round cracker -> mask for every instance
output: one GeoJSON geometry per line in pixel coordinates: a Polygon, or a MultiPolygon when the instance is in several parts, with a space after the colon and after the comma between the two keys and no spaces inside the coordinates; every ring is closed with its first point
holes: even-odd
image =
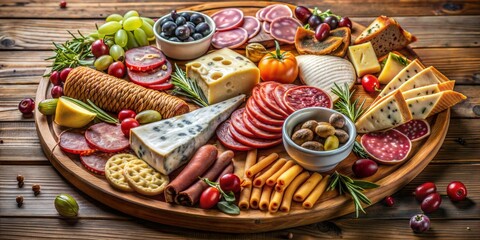
{"type": "Polygon", "coordinates": [[[131,154],[116,154],[107,160],[105,167],[105,175],[107,180],[111,185],[113,187],[119,190],[127,192],[135,192],[129,185],[124,175],[123,174],[125,165],[129,162],[133,160],[137,160],[138,158],[131,154]]]}
{"type": "Polygon", "coordinates": [[[125,166],[124,171],[124,175],[129,185],[137,192],[144,195],[151,196],[157,195],[162,193],[169,182],[169,177],[165,175],[161,174],[151,167],[144,161],[139,159],[128,162],[125,166]]]}

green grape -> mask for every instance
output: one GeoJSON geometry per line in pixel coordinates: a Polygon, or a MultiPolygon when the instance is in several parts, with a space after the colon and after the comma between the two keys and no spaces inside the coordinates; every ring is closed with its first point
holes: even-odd
{"type": "Polygon", "coordinates": [[[126,13],[125,14],[123,17],[124,21],[125,20],[131,17],[136,16],[134,17],[139,17],[139,13],[137,12],[138,11],[133,10],[129,11],[126,13]]]}
{"type": "Polygon", "coordinates": [[[123,16],[122,16],[119,14],[113,14],[109,15],[106,19],[106,22],[116,21],[117,22],[121,22],[119,21],[123,20],[123,16]]]}
{"type": "Polygon", "coordinates": [[[105,55],[101,56],[95,60],[94,65],[97,70],[102,71],[106,70],[113,62],[113,58],[109,55],[105,55]]]}
{"type": "Polygon", "coordinates": [[[134,35],[135,39],[140,46],[147,46],[148,44],[147,36],[145,32],[140,28],[134,30],[134,35]]]}
{"type": "Polygon", "coordinates": [[[87,36],[90,37],[96,40],[99,39],[99,35],[97,31],[91,33],[87,36]]]}
{"type": "Polygon", "coordinates": [[[132,31],[140,27],[143,23],[142,19],[138,17],[134,16],[133,16],[129,18],[124,20],[123,23],[123,29],[127,31],[132,31]]]}
{"type": "Polygon", "coordinates": [[[109,35],[116,33],[118,30],[122,28],[122,26],[119,22],[113,21],[111,22],[107,22],[99,27],[98,29],[98,33],[102,34],[109,35]]]}
{"type": "Polygon", "coordinates": [[[129,31],[127,31],[128,38],[127,47],[128,49],[132,49],[133,48],[139,47],[138,43],[136,41],[133,33],[129,31]]]}
{"type": "Polygon", "coordinates": [[[104,42],[109,48],[115,44],[113,37],[109,36],[107,36],[104,38],[104,42]]]}
{"type": "Polygon", "coordinates": [[[125,57],[125,53],[123,48],[121,46],[117,45],[114,45],[110,47],[109,52],[110,56],[116,61],[123,61],[125,57]]]}
{"type": "Polygon", "coordinates": [[[128,36],[126,31],[122,29],[121,29],[117,31],[114,38],[116,44],[122,47],[125,47],[127,44],[128,40],[128,36]]]}
{"type": "Polygon", "coordinates": [[[153,19],[145,17],[141,17],[142,20],[146,21],[149,25],[153,27],[153,26],[155,22],[153,19]]]}
{"type": "Polygon", "coordinates": [[[141,28],[145,33],[148,38],[152,38],[150,37],[154,36],[153,28],[152,27],[149,23],[144,20],[143,19],[143,23],[141,27],[141,28]]]}

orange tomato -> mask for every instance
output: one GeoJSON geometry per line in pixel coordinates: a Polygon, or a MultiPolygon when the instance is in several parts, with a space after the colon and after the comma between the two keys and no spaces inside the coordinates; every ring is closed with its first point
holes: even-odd
{"type": "Polygon", "coordinates": [[[291,52],[279,50],[281,49],[277,41],[276,44],[276,50],[269,53],[264,56],[260,61],[258,65],[260,72],[261,79],[264,81],[274,81],[285,84],[294,82],[298,75],[298,64],[295,57],[291,52]]]}

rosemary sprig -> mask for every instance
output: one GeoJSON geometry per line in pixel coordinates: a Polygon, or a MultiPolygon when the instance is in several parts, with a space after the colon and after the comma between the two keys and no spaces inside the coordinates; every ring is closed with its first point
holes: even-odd
{"type": "Polygon", "coordinates": [[[196,104],[202,107],[208,106],[208,101],[200,88],[196,82],[187,77],[185,72],[175,64],[176,71],[172,74],[171,78],[172,84],[176,87],[172,90],[174,94],[180,95],[188,98],[196,104]]]}
{"type": "Polygon", "coordinates": [[[357,219],[360,211],[366,213],[361,203],[367,204],[365,205],[370,205],[371,203],[370,199],[363,194],[363,191],[366,189],[376,188],[380,185],[366,181],[354,180],[347,176],[339,173],[335,171],[331,178],[329,186],[326,191],[330,191],[336,189],[337,189],[340,195],[347,194],[351,197],[354,202],[356,215],[357,219]]]}

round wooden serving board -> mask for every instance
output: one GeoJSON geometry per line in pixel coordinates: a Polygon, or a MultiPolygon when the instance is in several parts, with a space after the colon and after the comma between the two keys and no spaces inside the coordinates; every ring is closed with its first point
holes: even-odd
{"type": "MultiPolygon", "coordinates": [[[[113,189],[103,177],[90,172],[81,165],[78,157],[64,153],[56,146],[60,129],[54,124],[51,117],[35,114],[37,130],[44,152],[54,167],[70,182],[82,191],[97,200],[113,208],[133,216],[165,224],[210,231],[227,232],[257,232],[288,228],[326,220],[354,212],[354,205],[350,197],[340,196],[335,192],[326,192],[312,209],[308,210],[303,209],[299,203],[293,203],[291,211],[287,213],[278,212],[274,214],[258,210],[241,211],[241,215],[231,216],[223,213],[216,209],[206,210],[193,207],[187,207],[166,203],[159,197],[147,197],[134,193],[126,193],[113,189]]],[[[450,109],[430,119],[431,127],[431,135],[422,141],[414,143],[411,159],[402,164],[391,166],[380,166],[379,171],[373,176],[365,179],[377,183],[381,187],[364,192],[373,204],[381,200],[386,196],[392,195],[418,175],[428,164],[436,154],[442,145],[449,125],[450,109]]],[[[195,6],[189,9],[210,14],[223,8],[234,7],[242,9],[246,15],[254,16],[258,9],[274,3],[270,2],[253,1],[249,2],[236,2],[212,3],[195,6]]],[[[47,78],[43,78],[40,82],[36,96],[37,103],[51,97],[49,93],[51,86],[47,78]]],[[[351,165],[357,158],[353,153],[335,169],[352,177],[351,165]]],[[[236,152],[235,161],[235,172],[243,177],[243,165],[246,153],[236,152]]],[[[354,97],[367,98],[365,107],[370,105],[375,96],[367,95],[361,86],[357,85],[354,97]]],[[[274,148],[266,150],[259,150],[258,156],[266,155],[272,152],[277,152],[282,156],[287,157],[282,144],[274,148]]],[[[361,32],[364,27],[354,23],[353,38],[361,32]]],[[[408,48],[401,51],[411,59],[418,57],[408,48]]],[[[80,209],[80,217],[83,209],[80,209]]]]}

